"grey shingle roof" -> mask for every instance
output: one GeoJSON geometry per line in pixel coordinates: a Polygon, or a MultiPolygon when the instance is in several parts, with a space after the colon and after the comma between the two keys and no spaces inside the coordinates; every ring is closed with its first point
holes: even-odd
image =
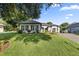
{"type": "Polygon", "coordinates": [[[51,26],[58,26],[59,28],[59,25],[54,24],[51,26]]]}
{"type": "Polygon", "coordinates": [[[55,24],[50,25],[46,23],[41,23],[37,21],[33,20],[28,20],[19,22],[21,24],[42,24],[42,26],[59,26],[55,24]]]}
{"type": "Polygon", "coordinates": [[[79,27],[79,23],[71,23],[73,24],[69,25],[69,27],[79,27]]]}
{"type": "Polygon", "coordinates": [[[55,26],[60,27],[58,25],[54,24],[51,25],[46,23],[42,23],[42,26],[55,26]]]}
{"type": "Polygon", "coordinates": [[[21,24],[42,24],[40,22],[32,20],[28,20],[19,22],[21,24]]]}

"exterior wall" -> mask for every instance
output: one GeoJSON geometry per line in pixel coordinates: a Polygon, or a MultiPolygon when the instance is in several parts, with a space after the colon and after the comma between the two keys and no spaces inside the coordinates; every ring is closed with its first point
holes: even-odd
{"type": "Polygon", "coordinates": [[[49,26],[42,26],[43,28],[47,28],[49,26]]]}
{"type": "Polygon", "coordinates": [[[58,32],[58,27],[56,26],[52,26],[52,31],[54,32],[58,32]],[[54,31],[54,29],[55,29],[55,30],[54,31]]]}
{"type": "Polygon", "coordinates": [[[42,26],[41,32],[45,32],[45,31],[48,26],[42,26]]]}
{"type": "Polygon", "coordinates": [[[40,30],[42,31],[40,32],[45,32],[45,30],[47,30],[49,32],[55,32],[60,33],[60,28],[57,26],[47,27],[49,26],[41,26],[44,28],[40,30]],[[47,28],[48,29],[46,29],[46,28],[47,28]]]}
{"type": "Polygon", "coordinates": [[[26,29],[30,30],[32,32],[38,32],[36,31],[40,32],[41,30],[41,25],[39,24],[20,24],[20,31],[21,29],[22,31],[28,33],[28,31],[26,29]],[[22,26],[25,28],[22,30],[22,26]],[[33,29],[30,27],[33,26],[33,29]],[[25,27],[28,26],[28,28],[25,27]],[[37,29],[37,27],[38,27],[38,28],[37,29]]]}
{"type": "Polygon", "coordinates": [[[58,27],[58,33],[60,33],[60,27],[58,27]]]}
{"type": "Polygon", "coordinates": [[[4,31],[4,27],[2,26],[0,26],[0,32],[3,32],[4,31]]]}
{"type": "Polygon", "coordinates": [[[60,28],[56,26],[51,26],[53,27],[48,27],[48,31],[50,32],[54,32],[59,33],[60,32],[60,28]]]}
{"type": "Polygon", "coordinates": [[[39,32],[41,32],[41,25],[39,25],[39,32]]]}
{"type": "Polygon", "coordinates": [[[20,28],[18,29],[22,30],[22,26],[24,26],[23,32],[29,33],[28,32],[26,29],[26,26],[28,26],[28,29],[31,29],[31,25],[34,26],[34,30],[30,30],[33,32],[38,32],[36,31],[41,32],[45,32],[45,30],[49,31],[50,32],[55,32],[59,33],[60,32],[60,28],[57,26],[47,27],[49,26],[41,26],[41,24],[20,24],[20,28]],[[35,27],[39,26],[38,27],[38,28],[35,27]],[[43,29],[42,30],[42,28],[43,28],[43,29]]]}
{"type": "Polygon", "coordinates": [[[77,33],[78,32],[79,34],[79,27],[75,27],[73,28],[74,27],[70,28],[67,30],[71,33],[77,33]]]}
{"type": "Polygon", "coordinates": [[[52,28],[50,27],[48,27],[48,31],[51,32],[52,32],[52,28]]]}

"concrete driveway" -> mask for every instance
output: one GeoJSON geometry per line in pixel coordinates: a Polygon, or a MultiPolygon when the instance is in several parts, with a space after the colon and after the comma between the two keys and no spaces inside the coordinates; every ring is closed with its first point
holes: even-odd
{"type": "Polygon", "coordinates": [[[59,34],[63,36],[76,42],[79,42],[79,35],[77,35],[70,33],[61,33],[59,34]]]}

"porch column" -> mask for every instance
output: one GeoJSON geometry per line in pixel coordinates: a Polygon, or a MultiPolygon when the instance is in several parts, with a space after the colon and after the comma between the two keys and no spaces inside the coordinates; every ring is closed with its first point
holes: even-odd
{"type": "Polygon", "coordinates": [[[26,27],[25,29],[26,25],[24,25],[24,31],[26,31],[26,27]]]}
{"type": "Polygon", "coordinates": [[[21,24],[19,28],[21,31],[21,24]]]}
{"type": "Polygon", "coordinates": [[[58,26],[57,28],[57,34],[58,32],[58,26]]]}
{"type": "Polygon", "coordinates": [[[44,31],[45,33],[45,29],[44,27],[44,31]]]}
{"type": "Polygon", "coordinates": [[[56,31],[58,34],[58,28],[57,26],[56,31]]]}
{"type": "Polygon", "coordinates": [[[41,26],[39,24],[39,32],[41,28],[40,29],[41,26]]]}
{"type": "Polygon", "coordinates": [[[29,25],[29,30],[31,30],[31,25],[29,25]]]}

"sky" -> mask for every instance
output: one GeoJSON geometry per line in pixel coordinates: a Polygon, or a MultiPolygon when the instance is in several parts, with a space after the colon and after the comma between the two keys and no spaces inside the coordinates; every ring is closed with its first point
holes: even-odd
{"type": "Polygon", "coordinates": [[[51,5],[50,8],[46,10],[44,7],[41,11],[40,18],[39,17],[38,21],[43,23],[44,21],[45,23],[50,21],[54,24],[60,25],[61,24],[65,22],[68,22],[70,24],[75,22],[79,22],[79,3],[63,3],[62,5],[61,3],[61,7],[59,4],[51,5]]]}

